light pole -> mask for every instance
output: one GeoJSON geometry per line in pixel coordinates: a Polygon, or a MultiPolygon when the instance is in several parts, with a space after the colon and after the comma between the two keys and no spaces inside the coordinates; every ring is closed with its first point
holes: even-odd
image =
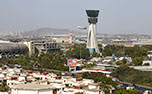
{"type": "Polygon", "coordinates": [[[81,44],[80,46],[80,60],[81,58],[81,44]]]}
{"type": "MultiPolygon", "coordinates": [[[[78,29],[83,30],[87,30],[87,25],[86,27],[78,26],[77,27],[78,29]]],[[[81,58],[81,45],[80,47],[80,60],[81,58]]]]}

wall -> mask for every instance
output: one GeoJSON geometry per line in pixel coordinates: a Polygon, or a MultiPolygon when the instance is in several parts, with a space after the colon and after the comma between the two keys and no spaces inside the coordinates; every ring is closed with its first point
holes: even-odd
{"type": "Polygon", "coordinates": [[[12,89],[11,92],[11,94],[53,94],[52,90],[48,89],[49,90],[18,90],[12,89]]]}

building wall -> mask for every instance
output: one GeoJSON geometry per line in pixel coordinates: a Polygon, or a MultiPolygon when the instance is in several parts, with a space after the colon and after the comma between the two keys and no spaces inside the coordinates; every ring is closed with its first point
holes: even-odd
{"type": "Polygon", "coordinates": [[[0,92],[0,94],[8,94],[8,92],[0,92]]]}
{"type": "Polygon", "coordinates": [[[12,89],[11,92],[11,94],[53,94],[53,91],[51,89],[45,90],[24,90],[12,89]]]}
{"type": "Polygon", "coordinates": [[[29,56],[31,56],[31,55],[36,53],[39,54],[43,52],[43,53],[47,53],[53,51],[60,50],[60,48],[61,48],[59,44],[53,41],[43,40],[34,40],[36,41],[22,42],[28,47],[29,51],[29,56]]]}
{"type": "Polygon", "coordinates": [[[58,50],[60,50],[60,45],[58,43],[51,41],[39,40],[41,41],[34,41],[33,44],[35,51],[35,53],[40,54],[41,52],[46,53],[58,50]]]}

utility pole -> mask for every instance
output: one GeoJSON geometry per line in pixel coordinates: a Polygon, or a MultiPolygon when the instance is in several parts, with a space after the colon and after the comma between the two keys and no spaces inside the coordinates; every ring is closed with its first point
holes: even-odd
{"type": "Polygon", "coordinates": [[[80,60],[81,58],[81,45],[80,47],[80,60]]]}

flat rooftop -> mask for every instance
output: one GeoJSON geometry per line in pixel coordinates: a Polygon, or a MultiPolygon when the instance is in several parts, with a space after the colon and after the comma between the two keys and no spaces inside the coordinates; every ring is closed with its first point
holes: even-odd
{"type": "Polygon", "coordinates": [[[38,84],[31,83],[27,84],[20,84],[11,86],[11,88],[16,89],[29,90],[43,90],[52,89],[56,89],[57,87],[52,86],[54,85],[46,85],[38,84]]]}

